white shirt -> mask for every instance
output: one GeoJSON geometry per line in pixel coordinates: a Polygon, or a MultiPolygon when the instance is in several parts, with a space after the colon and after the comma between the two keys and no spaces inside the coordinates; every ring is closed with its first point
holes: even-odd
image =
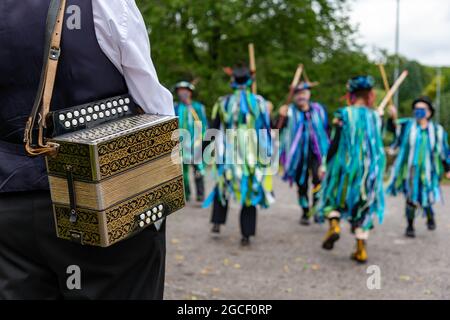
{"type": "Polygon", "coordinates": [[[150,43],[146,27],[142,16],[134,0],[92,0],[95,30],[98,42],[102,50],[111,61],[123,75],[126,81],[130,94],[138,105],[142,107],[146,113],[166,115],[174,115],[173,97],[169,90],[168,90],[160,84],[157,74],[150,55],[150,43]]]}
{"type": "MultiPolygon", "coordinates": [[[[157,74],[150,55],[150,43],[146,27],[142,16],[134,0],[92,0],[95,30],[98,42],[102,50],[105,54],[123,75],[126,81],[128,88],[130,94],[138,105],[142,107],[146,113],[166,115],[174,115],[173,97],[169,90],[168,90],[160,84],[157,74]]],[[[155,223],[157,230],[159,230],[163,221],[163,219],[155,223]]]]}

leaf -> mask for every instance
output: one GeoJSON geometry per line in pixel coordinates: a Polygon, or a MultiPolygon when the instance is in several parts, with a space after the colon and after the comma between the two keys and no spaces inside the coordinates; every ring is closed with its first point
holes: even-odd
{"type": "Polygon", "coordinates": [[[411,279],[411,277],[407,275],[401,275],[399,278],[400,280],[405,281],[410,281],[411,279]]]}
{"type": "Polygon", "coordinates": [[[316,271],[320,269],[320,265],[317,264],[313,264],[311,267],[312,270],[316,271]]]}
{"type": "Polygon", "coordinates": [[[212,269],[211,267],[206,267],[202,269],[201,272],[202,275],[207,275],[211,273],[212,269]]]}
{"type": "Polygon", "coordinates": [[[236,269],[240,269],[241,267],[241,265],[239,264],[234,264],[233,268],[234,267],[236,269]]]}
{"type": "Polygon", "coordinates": [[[226,258],[223,260],[223,264],[226,266],[229,266],[230,264],[230,260],[226,258]]]}
{"type": "Polygon", "coordinates": [[[183,255],[177,254],[175,256],[175,260],[179,262],[181,262],[185,260],[185,257],[183,255]]]}
{"type": "Polygon", "coordinates": [[[175,238],[171,240],[171,244],[176,245],[180,243],[180,240],[175,238]]]}
{"type": "Polygon", "coordinates": [[[217,294],[221,292],[222,291],[218,288],[212,288],[212,292],[213,294],[217,294]]]}

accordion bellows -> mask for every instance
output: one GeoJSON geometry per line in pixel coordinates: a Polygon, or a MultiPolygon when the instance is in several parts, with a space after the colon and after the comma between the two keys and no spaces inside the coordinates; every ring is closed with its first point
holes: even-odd
{"type": "MultiPolygon", "coordinates": [[[[128,117],[87,129],[62,135],[51,140],[61,145],[56,158],[47,157],[47,166],[54,210],[54,214],[58,237],[88,245],[108,247],[137,233],[185,206],[182,169],[178,139],[174,139],[174,131],[178,129],[178,119],[174,117],[142,114],[128,117]],[[71,220],[71,198],[74,194],[76,205],[76,221],[71,220]],[[71,194],[69,180],[74,180],[71,194]],[[66,176],[70,167],[71,179],[66,176]]],[[[59,115],[59,120],[64,121],[64,116],[59,115]]]]}

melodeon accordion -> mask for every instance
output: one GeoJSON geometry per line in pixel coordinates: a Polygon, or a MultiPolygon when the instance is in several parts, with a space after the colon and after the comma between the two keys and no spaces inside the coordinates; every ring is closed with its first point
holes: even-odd
{"type": "Polygon", "coordinates": [[[177,135],[178,117],[143,114],[138,114],[138,108],[128,94],[54,112],[48,114],[47,126],[52,133],[49,141],[60,146],[55,156],[47,156],[46,159],[57,234],[59,238],[70,240],[85,245],[107,247],[132,236],[185,206],[182,167],[179,143],[177,135]]]}

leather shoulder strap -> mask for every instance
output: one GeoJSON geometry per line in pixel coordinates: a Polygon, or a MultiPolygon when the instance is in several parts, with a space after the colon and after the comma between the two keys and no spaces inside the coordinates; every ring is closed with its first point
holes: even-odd
{"type": "Polygon", "coordinates": [[[57,152],[58,145],[44,141],[44,129],[46,126],[46,118],[49,112],[57,70],[59,58],[61,53],[60,45],[64,21],[64,17],[66,5],[66,0],[52,0],[49,7],[46,26],[45,51],[39,86],[30,116],[27,122],[24,134],[25,151],[31,156],[35,156],[45,154],[53,154],[57,152]],[[38,125],[37,138],[35,135],[35,126],[38,125]]]}

